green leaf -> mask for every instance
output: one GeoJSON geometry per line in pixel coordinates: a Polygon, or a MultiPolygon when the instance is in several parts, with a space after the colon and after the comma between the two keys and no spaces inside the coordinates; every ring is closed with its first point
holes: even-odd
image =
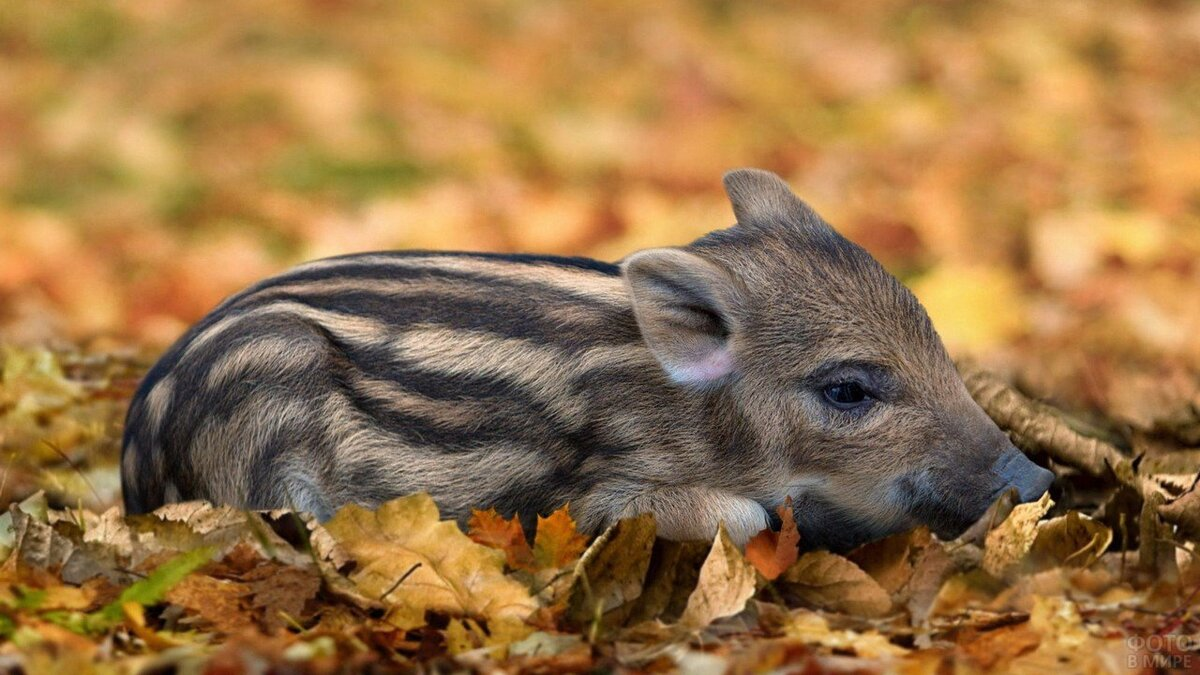
{"type": "Polygon", "coordinates": [[[120,623],[123,616],[122,607],[125,603],[134,602],[144,606],[155,604],[161,600],[168,591],[191,573],[209,561],[216,550],[211,547],[203,547],[178,556],[159,566],[145,578],[126,588],[117,599],[108,605],[87,617],[86,627],[91,631],[100,631],[120,623]]]}

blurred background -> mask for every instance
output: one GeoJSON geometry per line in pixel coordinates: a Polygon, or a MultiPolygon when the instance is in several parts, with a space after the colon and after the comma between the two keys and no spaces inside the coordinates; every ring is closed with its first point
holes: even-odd
{"type": "MultiPolygon", "coordinates": [[[[1148,431],[1200,409],[1200,3],[1183,1],[834,2],[539,0],[399,3],[349,0],[194,2],[180,0],[16,1],[0,7],[0,341],[32,347],[154,356],[227,294],[302,260],[354,251],[413,248],[551,252],[616,259],[638,248],[682,243],[733,221],[719,181],[727,168],[757,165],[780,173],[845,235],[865,246],[920,295],[953,352],[1001,370],[1038,396],[1148,431]]],[[[12,412],[16,379],[38,371],[38,353],[11,350],[6,375],[12,412]]],[[[5,448],[21,447],[10,424],[5,448]]]]}

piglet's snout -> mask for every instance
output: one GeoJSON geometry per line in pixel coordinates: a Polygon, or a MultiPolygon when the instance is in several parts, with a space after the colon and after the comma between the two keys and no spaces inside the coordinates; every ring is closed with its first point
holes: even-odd
{"type": "Polygon", "coordinates": [[[1025,502],[1037,499],[1049,489],[1055,477],[1053,473],[1039,466],[1025,457],[1023,453],[1011,444],[1000,456],[993,466],[992,471],[1002,483],[1003,489],[1016,488],[1021,501],[1025,502]]]}

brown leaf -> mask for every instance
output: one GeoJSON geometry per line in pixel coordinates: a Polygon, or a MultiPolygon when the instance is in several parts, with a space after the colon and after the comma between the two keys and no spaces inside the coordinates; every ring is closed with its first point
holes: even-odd
{"type": "Polygon", "coordinates": [[[262,622],[265,630],[269,633],[282,629],[288,623],[282,614],[298,619],[303,617],[303,610],[308,601],[315,597],[320,587],[320,578],[314,570],[269,563],[259,567],[242,577],[251,594],[251,606],[262,611],[262,622]]]}
{"type": "Polygon", "coordinates": [[[790,496],[776,509],[783,523],[779,532],[767,528],[753,537],[746,544],[746,559],[769,581],[773,581],[797,560],[799,553],[798,547],[800,536],[794,518],[792,500],[790,496]]]}
{"type": "Polygon", "coordinates": [[[627,619],[630,625],[643,621],[659,620],[666,622],[677,622],[686,607],[691,594],[697,586],[701,569],[712,546],[704,541],[687,541],[683,542],[659,539],[654,544],[648,570],[644,580],[642,592],[627,619]]]}
{"type": "Polygon", "coordinates": [[[925,549],[934,542],[928,528],[918,528],[866,544],[849,553],[846,557],[857,565],[873,578],[887,591],[894,594],[907,584],[912,575],[915,561],[920,557],[925,549]]]}
{"type": "Polygon", "coordinates": [[[590,625],[595,618],[623,607],[639,598],[643,591],[643,585],[649,565],[656,532],[653,514],[643,514],[633,518],[621,520],[594,540],[577,563],[570,591],[566,615],[575,625],[590,625]]]}
{"type": "Polygon", "coordinates": [[[191,574],[167,591],[165,599],[172,604],[180,606],[192,614],[199,616],[221,633],[231,634],[254,628],[255,625],[251,616],[246,613],[242,600],[252,592],[245,584],[226,580],[220,580],[201,574],[191,574]]]}
{"type": "Polygon", "coordinates": [[[790,599],[806,605],[828,610],[869,617],[881,616],[890,611],[892,604],[888,592],[854,563],[843,557],[826,551],[817,551],[804,554],[778,579],[777,584],[783,594],[790,599]]]}
{"type": "Polygon", "coordinates": [[[1025,622],[1015,625],[1005,626],[979,634],[974,634],[959,641],[959,648],[962,654],[984,670],[991,670],[1025,653],[1037,648],[1041,641],[1042,637],[1025,622]]]}
{"type": "Polygon", "coordinates": [[[517,515],[507,520],[493,508],[486,511],[473,510],[468,525],[470,538],[475,542],[504,552],[508,566],[513,569],[522,569],[530,571],[535,570],[534,553],[530,548],[517,515]]]}
{"type": "Polygon", "coordinates": [[[562,568],[574,563],[583,553],[587,544],[587,538],[578,532],[575,521],[571,518],[567,504],[546,517],[539,516],[533,550],[533,558],[539,568],[562,568]]]}
{"type": "Polygon", "coordinates": [[[896,595],[897,601],[903,603],[909,614],[913,623],[919,625],[926,620],[944,582],[955,572],[958,567],[941,542],[932,539],[929,545],[922,548],[912,567],[912,572],[907,582],[896,595]]]}
{"type": "Polygon", "coordinates": [[[721,525],[709,553],[701,569],[697,585],[690,597],[679,623],[683,626],[693,630],[705,627],[717,619],[739,613],[745,608],[746,603],[754,594],[756,583],[754,568],[743,556],[721,525]]]}
{"type": "Polygon", "coordinates": [[[1054,503],[1047,492],[1037,501],[1016,506],[1005,521],[987,535],[982,566],[984,570],[996,577],[1003,577],[1014,572],[1031,548],[1036,537],[1038,520],[1047,513],[1054,503]]]}

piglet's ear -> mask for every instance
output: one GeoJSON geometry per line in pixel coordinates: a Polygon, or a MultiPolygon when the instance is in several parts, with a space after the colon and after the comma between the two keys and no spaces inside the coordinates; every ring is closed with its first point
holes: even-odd
{"type": "Polygon", "coordinates": [[[828,228],[827,224],[802,200],[794,194],[786,182],[776,174],[761,169],[745,168],[729,171],[724,175],[723,182],[739,225],[746,227],[769,227],[784,224],[800,226],[828,228]]]}
{"type": "Polygon", "coordinates": [[[734,372],[735,365],[729,342],[735,327],[734,309],[737,299],[736,284],[723,269],[699,256],[680,249],[663,248],[646,250],[633,254],[622,263],[623,273],[631,294],[635,315],[642,335],[651,351],[671,378],[678,383],[701,386],[715,383],[734,372]]]}

